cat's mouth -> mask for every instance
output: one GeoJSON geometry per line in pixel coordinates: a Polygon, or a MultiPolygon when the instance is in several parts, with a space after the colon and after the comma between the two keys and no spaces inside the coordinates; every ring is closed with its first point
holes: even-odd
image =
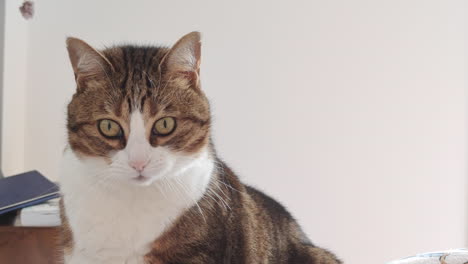
{"type": "Polygon", "coordinates": [[[141,185],[149,185],[147,184],[151,183],[151,178],[146,176],[144,176],[140,174],[140,175],[137,176],[132,178],[133,181],[141,185]]]}

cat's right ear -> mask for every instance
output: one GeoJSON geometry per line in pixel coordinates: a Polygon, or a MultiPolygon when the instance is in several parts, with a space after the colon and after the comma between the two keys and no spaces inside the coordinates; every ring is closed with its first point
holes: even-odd
{"type": "Polygon", "coordinates": [[[166,65],[167,72],[172,76],[180,76],[190,81],[193,85],[198,86],[199,82],[200,67],[201,47],[201,37],[199,32],[192,32],[187,34],[177,41],[163,60],[162,64],[166,65]]]}
{"type": "Polygon", "coordinates": [[[109,69],[113,70],[112,64],[107,60],[103,54],[93,48],[85,42],[77,38],[69,37],[66,41],[69,56],[74,72],[76,81],[79,89],[84,83],[83,82],[91,78],[103,76],[106,74],[106,70],[109,69]]]}

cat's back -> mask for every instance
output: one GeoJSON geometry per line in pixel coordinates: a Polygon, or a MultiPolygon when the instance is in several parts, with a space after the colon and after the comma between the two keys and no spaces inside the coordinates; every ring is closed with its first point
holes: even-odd
{"type": "Polygon", "coordinates": [[[300,227],[296,220],[282,204],[267,194],[254,187],[247,185],[245,185],[246,192],[255,203],[255,214],[261,218],[264,223],[268,223],[271,232],[274,236],[275,241],[287,240],[288,241],[283,241],[285,244],[293,242],[293,243],[297,242],[311,245],[311,243],[300,227]]]}
{"type": "Polygon", "coordinates": [[[288,244],[290,239],[299,240],[305,243],[310,244],[309,240],[302,231],[294,218],[282,204],[264,192],[256,188],[241,182],[235,172],[232,171],[227,164],[219,160],[217,162],[222,169],[220,171],[219,179],[223,184],[225,188],[225,193],[227,193],[232,207],[243,208],[239,212],[229,215],[242,219],[243,224],[251,226],[256,232],[256,236],[264,234],[264,240],[271,240],[280,243],[288,244]]]}
{"type": "Polygon", "coordinates": [[[250,219],[252,222],[247,224],[255,227],[256,231],[252,238],[259,246],[269,252],[268,263],[307,263],[314,264],[318,263],[325,264],[335,264],[340,262],[334,255],[326,250],[317,247],[313,245],[294,218],[282,204],[263,192],[251,186],[245,185],[245,191],[249,198],[255,205],[246,207],[250,214],[255,216],[250,219]]]}

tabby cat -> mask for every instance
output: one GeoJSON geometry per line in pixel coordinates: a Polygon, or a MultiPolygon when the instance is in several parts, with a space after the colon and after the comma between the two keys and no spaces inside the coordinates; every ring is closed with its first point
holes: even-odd
{"type": "Polygon", "coordinates": [[[290,214],[276,201],[259,191],[240,182],[237,176],[217,157],[210,135],[211,118],[208,100],[201,89],[199,75],[201,50],[200,33],[192,32],[181,38],[172,48],[145,46],[117,46],[98,51],[79,39],[67,38],[67,47],[77,86],[77,90],[68,106],[68,146],[65,151],[61,175],[62,201],[62,246],[65,264],[190,264],[223,264],[293,263],[330,264],[341,263],[334,255],[312,244],[290,214]]]}

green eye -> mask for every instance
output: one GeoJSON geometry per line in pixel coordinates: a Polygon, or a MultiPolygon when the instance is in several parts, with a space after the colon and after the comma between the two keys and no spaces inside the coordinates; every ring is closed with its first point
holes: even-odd
{"type": "Polygon", "coordinates": [[[165,117],[156,121],[153,128],[153,133],[157,135],[164,136],[168,135],[174,131],[176,126],[176,122],[174,118],[170,117],[165,117]]]}
{"type": "Polygon", "coordinates": [[[117,138],[122,136],[122,130],[119,124],[116,122],[112,120],[106,119],[102,119],[104,120],[100,120],[98,124],[99,131],[100,131],[102,135],[108,138],[117,138]]]}

